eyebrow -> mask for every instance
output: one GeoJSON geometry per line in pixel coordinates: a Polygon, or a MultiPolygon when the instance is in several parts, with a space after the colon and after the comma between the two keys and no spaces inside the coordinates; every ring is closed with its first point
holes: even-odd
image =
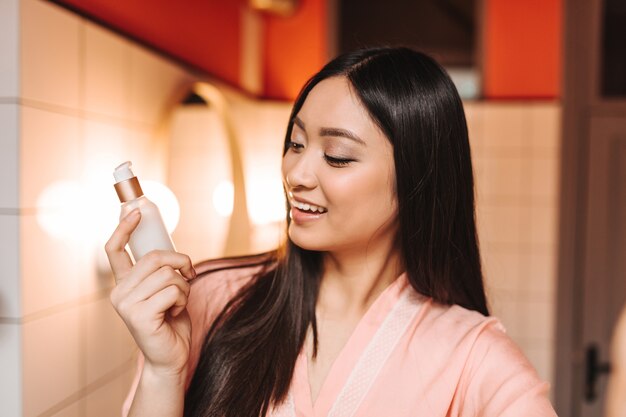
{"type": "MultiPolygon", "coordinates": [[[[343,137],[354,141],[362,145],[366,146],[366,142],[353,132],[345,129],[339,128],[326,127],[322,127],[319,132],[320,136],[343,137]]],[[[305,130],[305,124],[299,117],[295,116],[293,121],[297,126],[303,130],[305,130]]]]}

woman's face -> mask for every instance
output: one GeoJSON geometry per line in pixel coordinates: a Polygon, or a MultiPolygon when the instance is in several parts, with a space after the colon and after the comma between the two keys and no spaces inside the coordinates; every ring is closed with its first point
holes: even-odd
{"type": "Polygon", "coordinates": [[[289,236],[295,244],[305,249],[321,251],[348,251],[374,248],[370,245],[388,244],[394,240],[397,232],[397,204],[395,192],[393,149],[389,141],[370,117],[344,77],[334,77],[322,81],[312,89],[295,119],[288,149],[283,158],[282,168],[283,180],[291,204],[289,236]]]}

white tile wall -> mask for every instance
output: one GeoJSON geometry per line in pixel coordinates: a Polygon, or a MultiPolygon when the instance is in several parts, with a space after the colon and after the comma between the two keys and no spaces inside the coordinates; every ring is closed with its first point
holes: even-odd
{"type": "Polygon", "coordinates": [[[130,61],[131,48],[130,43],[124,39],[87,21],[84,25],[84,49],[83,53],[84,83],[83,91],[84,95],[83,101],[85,111],[122,119],[127,117],[129,111],[130,71],[131,59],[130,61]]]}
{"type": "Polygon", "coordinates": [[[137,154],[130,155],[131,148],[130,137],[130,131],[123,124],[119,123],[90,119],[85,119],[84,124],[84,132],[82,140],[84,153],[80,162],[84,175],[90,183],[95,184],[102,185],[106,184],[112,186],[113,182],[112,173],[115,167],[127,159],[130,159],[137,154]]]}
{"type": "Polygon", "coordinates": [[[560,104],[556,102],[540,102],[534,104],[528,109],[529,115],[529,134],[528,138],[532,147],[533,155],[540,156],[549,156],[553,158],[559,158],[561,115],[561,111],[560,104]]]}
{"type": "Polygon", "coordinates": [[[129,370],[86,396],[84,400],[85,404],[85,416],[92,417],[108,417],[121,415],[122,404],[128,393],[130,383],[134,374],[134,369],[129,366],[129,370]]]}
{"type": "Polygon", "coordinates": [[[21,302],[19,259],[19,216],[15,215],[0,215],[0,317],[5,318],[19,318],[21,315],[21,302]]]}
{"type": "Polygon", "coordinates": [[[528,274],[526,278],[522,283],[521,291],[526,294],[533,297],[546,297],[554,301],[555,297],[557,268],[556,249],[554,248],[533,248],[530,254],[530,261],[528,264],[528,274]]]}
{"type": "Polygon", "coordinates": [[[81,314],[85,321],[85,332],[83,336],[85,343],[85,366],[86,384],[91,384],[123,365],[129,363],[136,350],[132,337],[123,322],[112,307],[108,297],[99,300],[80,307],[81,314]]]}
{"type": "MultiPolygon", "coordinates": [[[[21,110],[20,161],[19,167],[20,179],[20,207],[29,208],[37,207],[38,200],[47,187],[60,182],[72,182],[80,180],[82,172],[82,160],[81,119],[60,113],[23,106],[21,110]]],[[[54,207],[40,207],[49,209],[54,207]]]]}
{"type": "Polygon", "coordinates": [[[0,62],[0,98],[16,98],[19,93],[19,67],[18,63],[19,51],[19,43],[18,39],[19,29],[19,0],[3,0],[0,4],[0,51],[2,51],[3,58],[0,62]]]}
{"type": "Polygon", "coordinates": [[[80,98],[79,91],[81,78],[79,53],[81,20],[69,12],[49,2],[38,0],[21,0],[20,32],[20,55],[21,97],[75,109],[79,107],[80,98]]]}
{"type": "Polygon", "coordinates": [[[82,401],[78,401],[73,403],[57,412],[51,415],[50,417],[83,417],[84,415],[82,411],[83,407],[82,401]]]}
{"type": "Polygon", "coordinates": [[[527,132],[529,116],[527,111],[529,105],[525,103],[501,103],[495,102],[483,104],[483,124],[482,131],[484,135],[482,145],[489,148],[500,150],[515,150],[527,146],[528,142],[528,136],[527,132]]]}
{"type": "Polygon", "coordinates": [[[485,102],[481,103],[467,103],[467,114],[476,175],[478,232],[481,245],[486,286],[492,313],[501,319],[510,335],[521,347],[544,379],[552,382],[553,366],[555,305],[557,216],[558,211],[560,110],[559,104],[550,102],[526,103],[485,102]]]}
{"type": "Polygon", "coordinates": [[[81,387],[80,374],[81,358],[79,332],[79,309],[73,308],[26,322],[23,326],[23,395],[24,417],[37,416],[78,391],[81,387]]]}
{"type": "Polygon", "coordinates": [[[521,214],[523,209],[517,205],[510,204],[506,205],[485,204],[477,206],[477,226],[479,230],[480,239],[484,244],[493,243],[505,244],[514,245],[518,244],[520,240],[521,223],[521,214]]]}
{"type": "Polygon", "coordinates": [[[0,191],[0,209],[13,208],[19,207],[18,198],[18,183],[19,133],[19,116],[20,106],[13,104],[0,104],[0,125],[2,128],[2,133],[0,133],[0,191]]]}
{"type": "Polygon", "coordinates": [[[11,416],[22,416],[22,377],[21,373],[22,353],[22,345],[21,340],[22,330],[22,326],[17,324],[0,324],[0,369],[2,369],[2,375],[0,378],[0,404],[2,404],[2,415],[11,416]]]}
{"type": "MultiPolygon", "coordinates": [[[[0,325],[1,359],[10,358],[17,373],[3,372],[0,382],[13,388],[1,390],[13,397],[3,401],[2,415],[8,403],[12,414],[28,416],[44,414],[61,417],[118,415],[133,372],[120,373],[129,362],[134,344],[123,323],[114,312],[106,295],[112,284],[111,275],[103,267],[103,244],[117,222],[119,203],[113,190],[111,173],[115,166],[128,158],[137,163],[145,178],[164,179],[163,138],[157,135],[162,113],[180,85],[193,77],[183,69],[51,3],[40,0],[22,0],[18,37],[12,41],[20,56],[14,63],[22,80],[21,89],[13,94],[22,98],[22,106],[0,103],[0,122],[6,135],[0,136],[0,181],[4,191],[0,197],[1,262],[3,273],[15,276],[13,281],[2,278],[0,290],[0,318],[26,320],[24,325],[0,325]],[[80,190],[76,211],[51,203],[36,208],[43,192],[58,182],[71,183],[80,190]],[[48,234],[39,224],[37,214],[70,214],[69,236],[61,238],[48,234]],[[23,331],[23,347],[4,341],[5,329],[23,331]],[[12,350],[23,356],[23,360],[13,360],[12,350]],[[22,307],[19,311],[18,286],[21,292],[22,307]],[[19,209],[20,215],[8,215],[19,209]],[[9,296],[11,303],[2,301],[9,296]]],[[[4,73],[0,83],[0,100],[10,82],[4,73]]],[[[3,20],[10,10],[8,0],[0,5],[3,20]]],[[[2,42],[11,42],[4,35],[11,27],[1,26],[2,42]]]]}
{"type": "Polygon", "coordinates": [[[161,123],[166,113],[174,104],[185,85],[189,84],[194,77],[180,67],[153,53],[139,46],[134,46],[130,52],[130,86],[129,90],[130,106],[128,117],[133,121],[155,126],[161,123]]]}

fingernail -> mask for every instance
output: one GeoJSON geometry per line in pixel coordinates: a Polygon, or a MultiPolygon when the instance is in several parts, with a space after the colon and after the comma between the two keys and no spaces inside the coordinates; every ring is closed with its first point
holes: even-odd
{"type": "Polygon", "coordinates": [[[133,210],[126,216],[126,220],[129,221],[133,221],[140,215],[140,211],[138,208],[133,210]]]}

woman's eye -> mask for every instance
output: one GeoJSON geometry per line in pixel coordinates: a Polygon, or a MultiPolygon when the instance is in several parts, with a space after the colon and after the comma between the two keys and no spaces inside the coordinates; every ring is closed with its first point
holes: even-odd
{"type": "Polygon", "coordinates": [[[287,146],[288,150],[292,150],[297,152],[304,148],[304,145],[293,141],[289,141],[287,144],[287,146]]]}
{"type": "Polygon", "coordinates": [[[327,162],[328,163],[332,166],[342,167],[347,165],[355,161],[352,159],[342,158],[338,158],[330,156],[325,154],[324,157],[327,162]]]}

